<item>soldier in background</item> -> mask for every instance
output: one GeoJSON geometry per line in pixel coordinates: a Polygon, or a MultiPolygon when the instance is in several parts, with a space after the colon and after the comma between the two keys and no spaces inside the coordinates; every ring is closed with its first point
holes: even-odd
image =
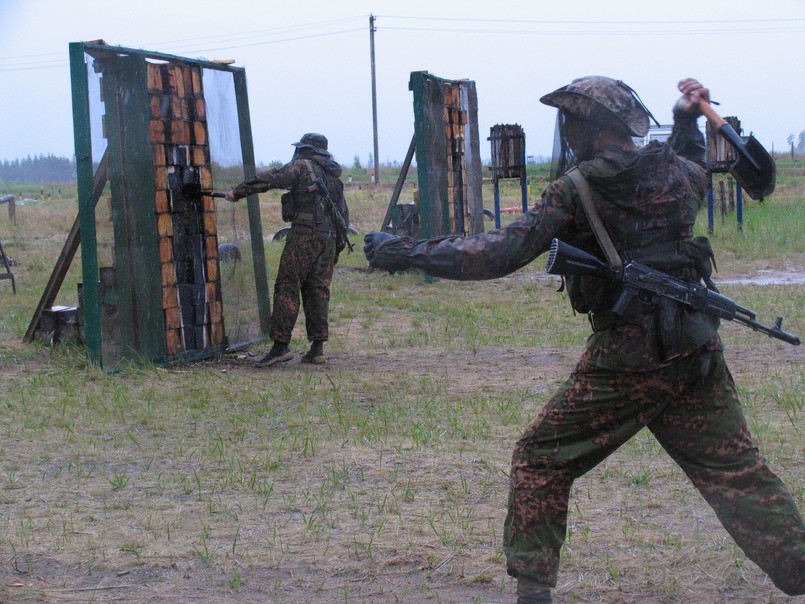
{"type": "MultiPolygon", "coordinates": [[[[788,595],[805,594],[805,526],[794,501],[780,479],[765,464],[751,438],[734,383],[726,365],[716,319],[692,308],[634,298],[619,318],[610,311],[622,292],[613,280],[588,276],[564,277],[573,310],[588,314],[593,332],[574,371],[528,427],[513,452],[508,510],[503,531],[508,573],[516,578],[519,604],[550,604],[565,535],[571,485],[646,426],[706,499],[741,549],[788,595]]],[[[680,81],[681,96],[674,108],[674,128],[668,144],[655,141],[638,150],[632,138],[647,135],[650,114],[633,90],[620,81],[592,75],[577,80],[543,97],[540,102],[557,108],[556,175],[532,210],[505,228],[467,238],[454,236],[418,241],[385,233],[367,233],[364,251],[371,265],[393,272],[415,267],[435,276],[459,280],[491,279],[512,273],[547,251],[554,237],[600,257],[600,248],[573,178],[563,172],[575,164],[594,194],[594,205],[620,257],[636,260],[680,279],[709,282],[712,250],[705,238],[693,238],[694,220],[706,197],[709,182],[704,164],[704,139],[696,124],[700,104],[709,100],[709,91],[693,78],[680,81]]]]}
{"type": "Polygon", "coordinates": [[[307,133],[295,144],[296,150],[291,161],[279,168],[259,172],[254,180],[242,184],[225,194],[228,200],[235,201],[256,191],[265,191],[269,189],[288,189],[282,197],[282,219],[292,224],[280,260],[275,285],[269,335],[273,342],[272,349],[257,363],[268,366],[291,360],[295,354],[288,347],[299,312],[301,294],[307,337],[311,345],[301,362],[320,364],[325,363],[324,344],[328,339],[328,313],[331,281],[342,243],[337,244],[336,221],[333,212],[333,204],[337,207],[341,219],[349,225],[349,217],[340,176],[343,168],[329,154],[327,137],[316,133],[307,133]]]}

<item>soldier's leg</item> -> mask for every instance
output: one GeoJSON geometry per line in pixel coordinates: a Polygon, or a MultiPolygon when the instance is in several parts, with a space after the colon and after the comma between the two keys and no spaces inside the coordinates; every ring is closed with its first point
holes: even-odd
{"type": "Polygon", "coordinates": [[[309,234],[300,232],[294,227],[288,236],[282,253],[275,282],[269,337],[276,342],[290,342],[292,334],[298,315],[300,303],[300,288],[318,254],[317,249],[311,249],[309,234]]]}
{"type": "Polygon", "coordinates": [[[805,594],[805,529],[802,518],[793,499],[782,482],[766,465],[753,442],[740,406],[737,390],[720,351],[692,357],[679,366],[680,397],[669,405],[649,426],[661,444],[680,466],[713,509],[726,529],[749,558],[768,574],[776,586],[790,595],[805,594]]]}
{"type": "Polygon", "coordinates": [[[508,510],[504,528],[504,543],[509,575],[554,586],[556,582],[560,550],[565,538],[568,503],[572,482],[603,460],[661,412],[663,406],[674,394],[674,384],[661,372],[633,373],[616,373],[590,367],[583,358],[573,374],[543,409],[516,445],[513,454],[508,510]]]}
{"type": "Polygon", "coordinates": [[[311,268],[301,286],[302,300],[304,309],[307,337],[309,341],[327,341],[329,336],[328,319],[331,281],[334,269],[335,249],[335,243],[333,239],[328,238],[324,240],[321,254],[312,264],[311,268]]]}

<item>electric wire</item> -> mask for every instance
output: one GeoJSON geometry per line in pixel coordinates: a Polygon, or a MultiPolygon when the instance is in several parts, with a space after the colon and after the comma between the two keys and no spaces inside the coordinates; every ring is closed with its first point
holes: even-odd
{"type": "MultiPolygon", "coordinates": [[[[389,15],[375,15],[375,30],[485,35],[540,36],[658,36],[783,34],[805,32],[805,18],[733,19],[710,20],[702,19],[676,20],[559,20],[537,19],[489,19],[453,17],[432,17],[389,15]],[[465,26],[415,26],[395,25],[393,21],[404,22],[457,23],[465,26]],[[494,27],[469,27],[465,24],[489,25],[494,27]],[[378,24],[377,19],[390,20],[391,24],[378,24]],[[498,25],[515,25],[519,27],[495,27],[498,25]]],[[[365,31],[365,26],[314,33],[303,33],[322,28],[339,26],[364,20],[365,16],[360,16],[224,34],[217,34],[152,43],[148,45],[152,50],[161,52],[202,53],[285,43],[365,31]]],[[[0,72],[32,71],[67,67],[65,53],[46,53],[29,55],[0,56],[0,72]]]]}

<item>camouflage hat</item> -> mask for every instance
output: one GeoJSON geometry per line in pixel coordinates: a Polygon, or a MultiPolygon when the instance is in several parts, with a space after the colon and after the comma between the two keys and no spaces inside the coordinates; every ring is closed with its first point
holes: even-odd
{"type": "Polygon", "coordinates": [[[621,81],[602,76],[588,76],[572,80],[570,84],[543,96],[539,102],[557,108],[565,113],[603,125],[612,124],[613,119],[624,126],[632,136],[645,136],[649,129],[649,112],[637,98],[633,90],[621,81]]]}
{"type": "Polygon", "coordinates": [[[301,138],[299,142],[293,143],[293,146],[300,148],[308,148],[321,155],[330,156],[331,154],[327,151],[328,147],[328,140],[324,135],[316,133],[306,133],[301,138]]]}

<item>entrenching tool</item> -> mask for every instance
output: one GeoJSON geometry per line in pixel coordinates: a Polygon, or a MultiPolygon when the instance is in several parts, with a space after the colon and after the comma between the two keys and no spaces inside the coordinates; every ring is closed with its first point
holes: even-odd
{"type": "Polygon", "coordinates": [[[201,189],[199,185],[193,183],[182,185],[181,192],[188,197],[203,196],[207,196],[215,198],[225,198],[226,194],[223,192],[201,189]]]}
{"type": "Polygon", "coordinates": [[[222,192],[218,192],[210,190],[198,190],[198,194],[203,196],[207,196],[215,198],[225,198],[226,194],[222,192]]]}
{"type": "Polygon", "coordinates": [[[714,130],[718,131],[738,153],[738,158],[730,167],[729,171],[750,197],[756,200],[760,200],[774,191],[776,178],[776,166],[774,160],[761,144],[751,134],[745,143],[732,126],[723,119],[708,102],[701,102],[698,106],[714,130]]]}

